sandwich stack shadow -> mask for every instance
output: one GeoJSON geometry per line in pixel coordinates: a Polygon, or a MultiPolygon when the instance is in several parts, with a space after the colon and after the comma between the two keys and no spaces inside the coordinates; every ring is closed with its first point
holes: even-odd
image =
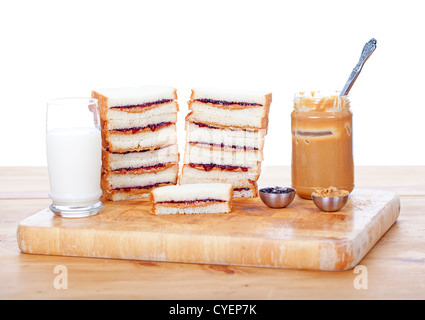
{"type": "Polygon", "coordinates": [[[130,88],[115,88],[92,91],[92,97],[98,99],[100,117],[101,121],[102,147],[102,174],[101,185],[104,197],[112,201],[147,197],[152,189],[162,186],[176,184],[179,170],[179,155],[178,151],[176,127],[178,107],[176,89],[162,86],[146,86],[130,88]]]}
{"type": "Polygon", "coordinates": [[[224,90],[205,88],[194,88],[189,101],[189,113],[186,117],[186,141],[184,159],[180,180],[180,184],[213,182],[229,183],[233,185],[235,198],[242,197],[249,198],[258,196],[257,180],[260,176],[263,157],[264,138],[267,133],[269,111],[273,94],[261,92],[224,90]]]}

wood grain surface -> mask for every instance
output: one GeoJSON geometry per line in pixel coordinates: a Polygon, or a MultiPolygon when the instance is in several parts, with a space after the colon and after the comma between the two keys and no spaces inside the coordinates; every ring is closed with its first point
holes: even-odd
{"type": "Polygon", "coordinates": [[[44,210],[20,222],[18,226],[18,244],[23,253],[159,261],[291,268],[298,269],[337,271],[354,268],[370,249],[394,223],[398,217],[400,208],[399,198],[394,192],[371,190],[357,190],[350,195],[347,205],[339,212],[322,212],[310,201],[297,198],[287,207],[282,209],[272,209],[265,206],[259,198],[249,199],[236,199],[233,204],[232,212],[227,214],[161,215],[151,215],[151,203],[147,199],[113,202],[104,200],[104,206],[98,215],[86,218],[66,219],[54,216],[48,209],[44,210]]]}
{"type": "MultiPolygon", "coordinates": [[[[356,167],[356,184],[357,188],[388,190],[400,194],[401,210],[398,220],[360,262],[361,269],[336,272],[233,266],[140,261],[134,260],[105,259],[22,254],[19,249],[16,234],[18,223],[44,209],[51,203],[47,197],[48,183],[46,168],[4,167],[0,169],[0,299],[425,299],[425,167],[356,167]],[[53,285],[58,274],[54,271],[59,265],[67,269],[68,289],[58,289],[53,285]],[[367,281],[367,288],[357,288],[356,281],[361,274],[367,281]],[[46,195],[37,198],[36,193],[46,195]]],[[[290,167],[265,167],[259,185],[289,185],[290,167]]]]}

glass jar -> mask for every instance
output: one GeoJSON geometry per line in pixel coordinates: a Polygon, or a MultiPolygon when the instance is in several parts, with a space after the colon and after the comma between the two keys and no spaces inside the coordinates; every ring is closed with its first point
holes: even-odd
{"type": "Polygon", "coordinates": [[[352,140],[352,114],[350,110],[350,103],[347,96],[339,97],[337,93],[324,95],[319,92],[303,92],[296,95],[294,101],[294,109],[291,115],[292,143],[292,186],[301,198],[311,199],[311,193],[318,187],[327,188],[331,186],[351,192],[354,188],[354,170],[352,140]]]}

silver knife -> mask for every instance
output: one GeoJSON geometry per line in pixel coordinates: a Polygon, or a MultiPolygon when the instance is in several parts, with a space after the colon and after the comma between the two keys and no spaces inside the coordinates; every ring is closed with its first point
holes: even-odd
{"type": "Polygon", "coordinates": [[[357,64],[350,75],[345,85],[340,94],[340,96],[344,96],[348,94],[362,69],[364,64],[366,61],[376,49],[377,40],[373,38],[368,42],[366,43],[364,47],[360,58],[357,64]]]}

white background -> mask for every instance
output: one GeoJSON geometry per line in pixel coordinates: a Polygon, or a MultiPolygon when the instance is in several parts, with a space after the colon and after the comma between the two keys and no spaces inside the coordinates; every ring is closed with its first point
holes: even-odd
{"type": "Polygon", "coordinates": [[[364,44],[374,36],[378,42],[378,48],[366,64],[350,94],[354,119],[354,153],[356,165],[425,165],[424,121],[425,117],[425,23],[423,1],[363,1],[231,1],[125,1],[48,1],[2,1],[0,5],[0,165],[45,165],[45,103],[52,98],[72,96],[90,96],[91,89],[152,84],[173,86],[178,89],[181,113],[179,117],[179,143],[184,144],[183,121],[191,88],[197,86],[240,88],[271,91],[273,95],[268,135],[265,146],[265,165],[290,165],[291,155],[290,117],[294,92],[309,90],[340,90],[357,62],[364,44]]]}

